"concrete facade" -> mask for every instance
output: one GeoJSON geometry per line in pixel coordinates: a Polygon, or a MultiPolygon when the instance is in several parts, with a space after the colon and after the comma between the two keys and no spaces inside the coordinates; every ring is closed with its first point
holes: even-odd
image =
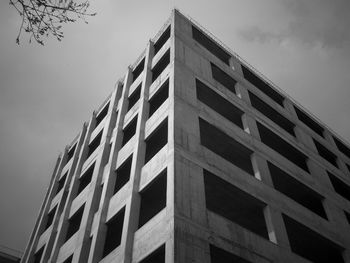
{"type": "Polygon", "coordinates": [[[238,56],[224,47],[195,22],[174,10],[168,21],[118,83],[114,91],[82,128],[81,132],[59,157],[35,226],[22,259],[22,263],[43,262],[120,262],[131,263],[142,262],[191,263],[240,262],[350,262],[350,147],[282,92],[277,89],[238,56]]]}

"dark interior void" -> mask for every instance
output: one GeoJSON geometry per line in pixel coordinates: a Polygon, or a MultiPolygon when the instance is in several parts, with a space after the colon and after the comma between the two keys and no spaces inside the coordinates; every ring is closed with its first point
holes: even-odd
{"type": "Polygon", "coordinates": [[[298,108],[299,107],[294,106],[295,110],[299,120],[302,122],[312,130],[318,134],[322,137],[323,137],[324,128],[320,125],[315,121],[306,113],[298,108]]]}
{"type": "Polygon", "coordinates": [[[284,97],[275,90],[267,83],[260,78],[250,70],[246,67],[242,65],[241,64],[244,77],[247,80],[257,88],[281,106],[284,107],[283,105],[284,97]]]}
{"type": "Polygon", "coordinates": [[[217,66],[215,64],[211,63],[212,76],[213,78],[214,79],[233,93],[236,94],[235,88],[235,84],[238,82],[222,70],[217,66]]]}
{"type": "Polygon", "coordinates": [[[269,238],[263,211],[266,204],[220,178],[206,170],[203,170],[205,190],[206,205],[207,209],[239,225],[267,239],[269,238]]]}
{"type": "Polygon", "coordinates": [[[243,170],[252,175],[254,175],[254,173],[251,161],[251,155],[253,151],[247,148],[229,136],[225,133],[201,118],[199,118],[200,136],[201,144],[207,148],[220,156],[243,170]]]}
{"type": "Polygon", "coordinates": [[[223,62],[228,65],[229,65],[229,60],[231,56],[225,51],[215,42],[208,37],[198,29],[196,27],[192,26],[192,35],[195,40],[209,51],[223,62]]]}
{"type": "Polygon", "coordinates": [[[346,199],[350,201],[350,186],[345,183],[344,182],[334,175],[327,171],[329,177],[335,191],[340,195],[346,199]]]}
{"type": "Polygon", "coordinates": [[[57,194],[64,186],[67,176],[68,172],[67,172],[59,179],[57,188],[56,193],[57,194]]]}
{"type": "Polygon", "coordinates": [[[140,262],[141,263],[165,263],[165,245],[163,245],[157,249],[140,262]]]}
{"type": "Polygon", "coordinates": [[[155,81],[158,77],[160,75],[170,62],[170,49],[166,51],[166,52],[163,56],[153,68],[152,71],[152,82],[155,81]]]}
{"type": "Polygon", "coordinates": [[[342,252],[344,249],[333,242],[300,223],[289,217],[283,214],[283,218],[286,228],[291,248],[293,252],[313,262],[318,263],[343,263],[344,261],[342,256],[342,252]]]}
{"type": "Polygon", "coordinates": [[[102,110],[102,112],[101,110],[97,116],[96,117],[96,121],[95,126],[96,128],[103,119],[104,119],[108,112],[109,107],[109,103],[107,103],[102,110]]]}
{"type": "Polygon", "coordinates": [[[315,191],[300,182],[292,177],[288,174],[276,166],[269,162],[268,161],[268,165],[272,179],[275,189],[279,191],[295,201],[320,216],[328,220],[327,216],[322,203],[324,197],[319,194],[315,191]]]}
{"type": "Polygon", "coordinates": [[[346,163],[346,166],[349,172],[350,172],[350,165],[346,163]]]}
{"type": "Polygon", "coordinates": [[[142,72],[144,68],[145,60],[145,58],[142,59],[142,60],[136,67],[133,71],[132,73],[133,77],[133,81],[135,81],[142,72]]]}
{"type": "Polygon", "coordinates": [[[348,147],[338,139],[337,138],[333,136],[334,142],[335,140],[336,145],[339,150],[340,151],[349,158],[350,158],[350,148],[348,147]]]}
{"type": "Polygon", "coordinates": [[[45,246],[41,247],[43,248],[39,248],[41,249],[35,253],[34,256],[33,263],[40,263],[41,261],[41,260],[45,246]]]}
{"type": "Polygon", "coordinates": [[[103,258],[107,255],[120,245],[122,236],[124,217],[125,211],[125,207],[124,207],[112,218],[106,223],[107,227],[106,235],[105,240],[103,252],[103,258]]]}
{"type": "Polygon", "coordinates": [[[164,171],[159,174],[140,194],[141,198],[140,208],[139,221],[139,228],[141,227],[162,210],[162,209],[166,207],[166,194],[167,186],[166,188],[167,180],[167,173],[165,169],[164,171]]]}
{"type": "Polygon", "coordinates": [[[100,131],[100,132],[93,140],[89,145],[88,147],[88,151],[87,158],[97,149],[101,142],[102,136],[102,134],[103,130],[100,131]]]}
{"type": "Polygon", "coordinates": [[[200,81],[200,80],[196,79],[196,91],[198,100],[199,100],[230,121],[239,127],[243,129],[242,116],[244,112],[225,99],[217,93],[200,81]]]}
{"type": "Polygon", "coordinates": [[[67,153],[67,161],[68,163],[73,156],[76,148],[76,144],[74,144],[74,146],[69,149],[67,153]]]}
{"type": "Polygon", "coordinates": [[[117,193],[129,180],[130,176],[132,161],[132,154],[116,171],[116,179],[113,194],[117,193]]]}
{"type": "Polygon", "coordinates": [[[349,213],[345,211],[344,211],[346,218],[349,224],[350,224],[350,213],[349,213]]]}
{"type": "Polygon", "coordinates": [[[313,140],[314,142],[318,152],[320,156],[336,167],[338,167],[337,160],[337,156],[320,143],[314,139],[313,140]]]}
{"type": "Polygon", "coordinates": [[[66,235],[65,240],[66,241],[71,237],[79,230],[81,221],[83,215],[84,209],[84,204],[81,208],[80,207],[71,218],[69,218],[68,222],[68,226],[66,235]]]}
{"type": "Polygon", "coordinates": [[[145,162],[146,163],[151,159],[152,159],[155,154],[164,146],[167,144],[168,138],[168,119],[166,118],[152,133],[145,141],[146,141],[146,145],[145,162]]]}
{"type": "Polygon", "coordinates": [[[122,146],[123,146],[134,136],[136,132],[137,120],[137,115],[136,115],[123,130],[123,135],[122,146]]]}
{"type": "Polygon", "coordinates": [[[154,54],[155,56],[158,52],[160,50],[170,37],[171,33],[171,28],[169,25],[168,27],[159,38],[154,45],[154,54]]]}
{"type": "Polygon", "coordinates": [[[149,101],[149,117],[151,117],[156,110],[161,106],[168,97],[169,91],[169,79],[164,82],[164,83],[151,98],[149,101]]]}
{"type": "Polygon", "coordinates": [[[210,253],[211,263],[251,263],[251,262],[244,259],[227,251],[210,244],[210,253]]]}
{"type": "Polygon", "coordinates": [[[141,92],[141,88],[142,84],[141,82],[138,86],[128,98],[128,107],[127,109],[128,111],[136,104],[140,97],[141,92]]]}
{"type": "Polygon", "coordinates": [[[257,124],[260,136],[262,142],[283,156],[301,168],[307,172],[309,172],[307,165],[307,156],[292,146],[276,134],[258,122],[257,123],[257,124]]]}
{"type": "Polygon", "coordinates": [[[45,230],[50,227],[53,222],[53,221],[55,214],[57,206],[55,206],[48,214],[46,220],[45,230]]]}
{"type": "Polygon", "coordinates": [[[249,91],[248,91],[251,103],[253,107],[271,120],[286,131],[293,136],[295,136],[294,130],[295,124],[289,120],[273,108],[255,95],[249,91]]]}
{"type": "Polygon", "coordinates": [[[87,170],[79,179],[79,185],[77,193],[77,195],[82,192],[85,188],[91,181],[93,174],[95,163],[93,163],[87,170]]]}
{"type": "Polygon", "coordinates": [[[71,263],[73,259],[73,255],[72,255],[66,259],[63,263],[71,263]]]}

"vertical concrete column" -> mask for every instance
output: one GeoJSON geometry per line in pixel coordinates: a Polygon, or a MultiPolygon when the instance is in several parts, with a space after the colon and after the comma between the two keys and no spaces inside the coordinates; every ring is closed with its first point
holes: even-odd
{"type": "Polygon", "coordinates": [[[319,185],[323,185],[321,186],[326,187],[329,189],[333,189],[329,178],[327,173],[325,169],[323,168],[313,160],[312,159],[308,159],[307,163],[308,169],[309,167],[310,172],[314,179],[314,182],[319,185]]]}
{"type": "Polygon", "coordinates": [[[283,219],[281,212],[277,210],[274,207],[270,206],[266,206],[264,210],[264,214],[267,226],[269,238],[271,242],[275,243],[282,247],[290,250],[290,246],[287,233],[283,219]]]}
{"type": "Polygon", "coordinates": [[[287,98],[285,98],[283,102],[284,106],[284,108],[289,115],[295,123],[298,119],[293,103],[287,98]]]}
{"type": "Polygon", "coordinates": [[[297,140],[303,144],[308,148],[312,150],[312,151],[317,153],[318,152],[311,136],[304,131],[301,127],[297,126],[294,129],[297,140]]]}

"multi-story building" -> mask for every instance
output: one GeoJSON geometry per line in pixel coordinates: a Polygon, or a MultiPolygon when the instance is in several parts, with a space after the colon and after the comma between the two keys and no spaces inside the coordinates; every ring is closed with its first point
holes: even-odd
{"type": "Polygon", "coordinates": [[[21,252],[4,246],[0,245],[0,263],[19,263],[21,259],[21,252]]]}
{"type": "Polygon", "coordinates": [[[279,262],[325,262],[329,263],[350,262],[350,146],[234,53],[225,47],[195,22],[174,10],[170,18],[134,64],[129,68],[112,93],[83,127],[81,132],[58,159],[48,190],[22,261],[26,263],[51,262],[65,263],[72,262],[178,263],[279,262]]]}

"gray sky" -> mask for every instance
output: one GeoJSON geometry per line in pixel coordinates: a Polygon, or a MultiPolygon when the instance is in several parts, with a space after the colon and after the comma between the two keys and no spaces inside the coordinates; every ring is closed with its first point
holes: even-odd
{"type": "Polygon", "coordinates": [[[169,16],[172,8],[176,7],[193,18],[270,79],[293,98],[308,109],[343,138],[350,141],[349,115],[350,111],[350,30],[350,0],[268,0],[262,1],[244,0],[198,1],[175,0],[171,1],[151,0],[147,1],[91,0],[91,10],[97,12],[98,16],[88,19],[89,25],[80,22],[64,27],[65,37],[62,43],[49,39],[44,47],[28,42],[24,34],[20,46],[14,44],[21,19],[6,1],[0,1],[0,199],[0,244],[24,251],[36,218],[58,155],[82,128],[83,122],[89,120],[93,110],[99,106],[113,89],[116,81],[125,74],[127,66],[133,63],[146,46],[148,40],[154,36],[169,16]]]}

